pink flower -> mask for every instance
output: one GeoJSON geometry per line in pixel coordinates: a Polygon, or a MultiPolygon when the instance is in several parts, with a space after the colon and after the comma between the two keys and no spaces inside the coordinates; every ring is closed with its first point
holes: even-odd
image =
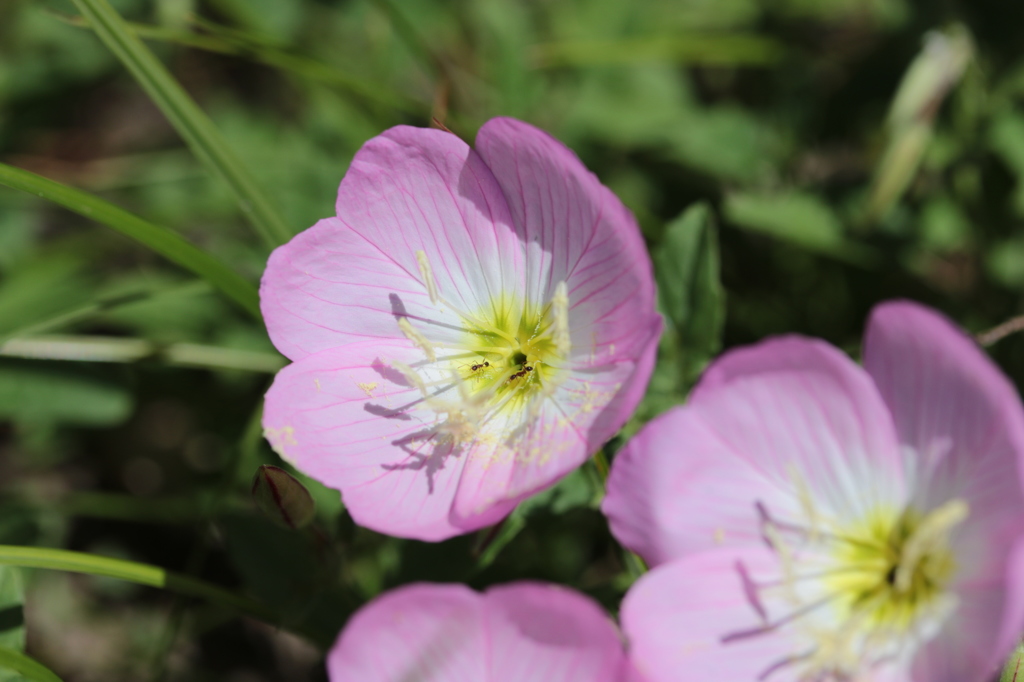
{"type": "Polygon", "coordinates": [[[615,625],[596,603],[581,594],[553,585],[523,582],[489,589],[481,595],[462,585],[416,584],[393,590],[372,601],[353,616],[328,655],[327,665],[330,682],[625,682],[628,675],[626,658],[615,625]]]}
{"type": "Polygon", "coordinates": [[[480,129],[476,152],[454,135],[437,130],[398,126],[369,141],[357,154],[338,191],[337,217],[323,220],[272,253],[261,286],[262,309],[272,341],[294,363],[279,373],[265,400],[264,428],[273,447],[301,470],[341,493],[356,522],[393,535],[436,541],[497,522],[523,498],[550,485],[583,462],[620,428],[637,404],[649,378],[661,323],[654,310],[651,265],[633,217],[567,148],[539,130],[513,119],[493,119],[480,129]]]}
{"type": "Polygon", "coordinates": [[[795,337],[776,339],[726,354],[709,369],[688,403],[651,422],[616,458],[603,508],[618,539],[655,565],[628,593],[620,614],[636,665],[651,681],[769,681],[979,682],[993,678],[1024,627],[1024,509],[1019,464],[1024,448],[1024,412],[1014,387],[962,332],[933,311],[905,301],[880,305],[871,316],[865,342],[863,369],[824,342],[795,337]]]}

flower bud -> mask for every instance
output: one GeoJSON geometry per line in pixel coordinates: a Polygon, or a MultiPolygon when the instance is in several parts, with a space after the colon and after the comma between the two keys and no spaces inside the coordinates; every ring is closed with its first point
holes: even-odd
{"type": "Polygon", "coordinates": [[[254,476],[252,487],[252,496],[257,506],[263,514],[276,524],[291,529],[299,529],[309,524],[315,516],[315,504],[310,494],[300,481],[281,468],[268,465],[261,465],[254,476]]]}
{"type": "Polygon", "coordinates": [[[868,207],[868,218],[873,222],[882,219],[903,195],[915,177],[933,136],[935,118],[942,103],[951,90],[960,80],[974,55],[973,43],[966,29],[958,24],[944,31],[933,31],[926,34],[924,46],[903,77],[891,106],[886,124],[888,143],[875,172],[868,207]]]}

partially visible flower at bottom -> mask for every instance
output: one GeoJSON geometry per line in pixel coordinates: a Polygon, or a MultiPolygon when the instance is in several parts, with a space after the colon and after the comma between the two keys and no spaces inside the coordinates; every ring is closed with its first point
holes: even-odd
{"type": "Polygon", "coordinates": [[[482,594],[458,584],[414,584],[393,590],[372,601],[352,617],[329,654],[327,664],[330,682],[625,682],[633,680],[616,627],[600,606],[585,596],[556,585],[522,582],[491,588],[482,594]]]}
{"type": "Polygon", "coordinates": [[[896,302],[876,307],[867,328],[863,369],[826,343],[795,337],[776,339],[728,353],[711,366],[686,405],[651,422],[625,447],[614,463],[603,508],[618,539],[656,567],[632,586],[620,615],[634,663],[650,682],[728,681],[733,682],[980,682],[993,679],[1024,628],[1024,505],[1019,468],[1024,451],[1024,410],[1013,386],[970,339],[937,313],[916,304],[896,302]]]}

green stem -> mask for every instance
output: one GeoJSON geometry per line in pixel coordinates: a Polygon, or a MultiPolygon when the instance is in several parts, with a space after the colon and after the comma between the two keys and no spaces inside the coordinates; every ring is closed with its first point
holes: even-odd
{"type": "Polygon", "coordinates": [[[27,171],[0,163],[0,184],[36,195],[60,205],[78,214],[101,223],[140,243],[162,256],[208,281],[255,318],[261,320],[257,290],[253,285],[213,256],[196,247],[175,232],[148,222],[118,207],[88,193],[64,185],[27,171]]]}
{"type": "Polygon", "coordinates": [[[106,0],[72,0],[99,37],[131,73],[201,161],[226,181],[236,198],[242,211],[250,220],[268,247],[273,248],[289,240],[292,233],[240,161],[230,149],[213,123],[155,56],[130,30],[122,18],[106,0]]]}

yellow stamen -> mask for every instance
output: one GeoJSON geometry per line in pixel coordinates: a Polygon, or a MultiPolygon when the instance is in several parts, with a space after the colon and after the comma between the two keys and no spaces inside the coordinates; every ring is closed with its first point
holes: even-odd
{"type": "Polygon", "coordinates": [[[429,362],[433,363],[437,359],[433,347],[427,339],[417,330],[412,325],[407,318],[403,317],[398,319],[398,325],[405,336],[424,352],[429,362]]]}
{"type": "Polygon", "coordinates": [[[421,249],[416,252],[416,258],[418,263],[419,269],[429,296],[432,303],[436,305],[440,299],[439,291],[430,266],[426,253],[421,249]]]}
{"type": "Polygon", "coordinates": [[[420,391],[424,398],[430,397],[425,383],[417,372],[407,365],[395,360],[391,360],[390,365],[401,373],[412,386],[420,391]]]}

